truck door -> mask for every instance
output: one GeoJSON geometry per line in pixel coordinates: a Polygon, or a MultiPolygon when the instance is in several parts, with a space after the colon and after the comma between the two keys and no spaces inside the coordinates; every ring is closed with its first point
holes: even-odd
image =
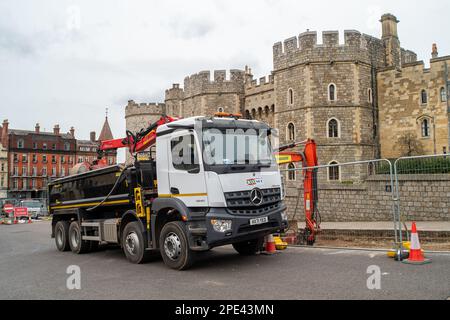
{"type": "Polygon", "coordinates": [[[189,207],[195,207],[208,206],[208,202],[207,193],[204,170],[202,163],[201,151],[199,148],[200,145],[197,136],[192,132],[186,130],[175,134],[170,138],[168,149],[169,167],[169,184],[170,196],[181,200],[189,207]]]}

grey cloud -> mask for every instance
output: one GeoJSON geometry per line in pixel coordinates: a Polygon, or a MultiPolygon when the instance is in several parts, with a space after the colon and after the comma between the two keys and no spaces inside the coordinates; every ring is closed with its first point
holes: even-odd
{"type": "Polygon", "coordinates": [[[214,30],[214,24],[211,22],[203,19],[201,20],[195,20],[178,17],[173,19],[168,22],[162,24],[171,30],[171,31],[176,37],[181,38],[191,39],[196,38],[200,38],[204,37],[214,30]]]}

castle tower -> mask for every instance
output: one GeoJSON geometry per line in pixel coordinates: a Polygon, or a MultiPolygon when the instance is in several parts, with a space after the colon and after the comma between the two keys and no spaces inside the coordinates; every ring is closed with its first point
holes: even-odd
{"type": "Polygon", "coordinates": [[[401,48],[397,28],[399,21],[394,15],[390,14],[385,14],[381,17],[382,31],[382,39],[385,45],[386,55],[386,66],[401,68],[401,48]]]}
{"type": "Polygon", "coordinates": [[[172,88],[166,90],[165,93],[165,99],[166,111],[167,115],[173,116],[176,117],[182,117],[183,112],[182,108],[182,104],[184,95],[183,89],[179,87],[181,86],[178,84],[174,84],[173,83],[172,88]]]}
{"type": "MultiPolygon", "coordinates": [[[[162,115],[166,113],[166,109],[165,104],[161,103],[137,103],[133,100],[129,100],[125,110],[126,129],[134,133],[138,132],[142,129],[146,128],[152,123],[156,122],[162,115]]],[[[129,152],[127,152],[127,163],[129,163],[131,159],[129,152]]]]}

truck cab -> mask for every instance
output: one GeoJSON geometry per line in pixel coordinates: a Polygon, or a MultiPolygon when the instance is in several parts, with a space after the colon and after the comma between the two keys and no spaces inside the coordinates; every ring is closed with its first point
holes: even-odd
{"type": "Polygon", "coordinates": [[[235,245],[237,251],[253,253],[252,242],[254,247],[260,245],[265,235],[287,228],[286,208],[282,200],[281,176],[271,148],[271,128],[265,124],[257,121],[220,118],[195,117],[181,120],[161,126],[157,129],[156,162],[158,177],[158,197],[153,204],[154,208],[161,206],[171,206],[180,208],[187,220],[187,230],[196,230],[191,236],[192,248],[196,250],[205,250],[219,245],[242,242],[242,245],[235,245]]]}

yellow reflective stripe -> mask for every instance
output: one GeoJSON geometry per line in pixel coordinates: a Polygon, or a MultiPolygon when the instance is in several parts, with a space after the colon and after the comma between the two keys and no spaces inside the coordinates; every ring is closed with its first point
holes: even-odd
{"type": "Polygon", "coordinates": [[[192,197],[203,196],[207,196],[207,193],[192,193],[188,194],[159,194],[158,196],[162,198],[167,198],[184,197],[192,197]]]}
{"type": "MultiPolygon", "coordinates": [[[[91,203],[74,204],[68,205],[50,206],[51,209],[57,209],[74,208],[90,206],[94,206],[99,204],[102,202],[89,202],[91,203]]],[[[103,205],[123,204],[129,203],[129,200],[115,200],[113,201],[107,201],[102,204],[103,205]]]]}
{"type": "Polygon", "coordinates": [[[292,162],[292,158],[291,155],[275,155],[276,160],[278,164],[283,164],[292,162]]]}

